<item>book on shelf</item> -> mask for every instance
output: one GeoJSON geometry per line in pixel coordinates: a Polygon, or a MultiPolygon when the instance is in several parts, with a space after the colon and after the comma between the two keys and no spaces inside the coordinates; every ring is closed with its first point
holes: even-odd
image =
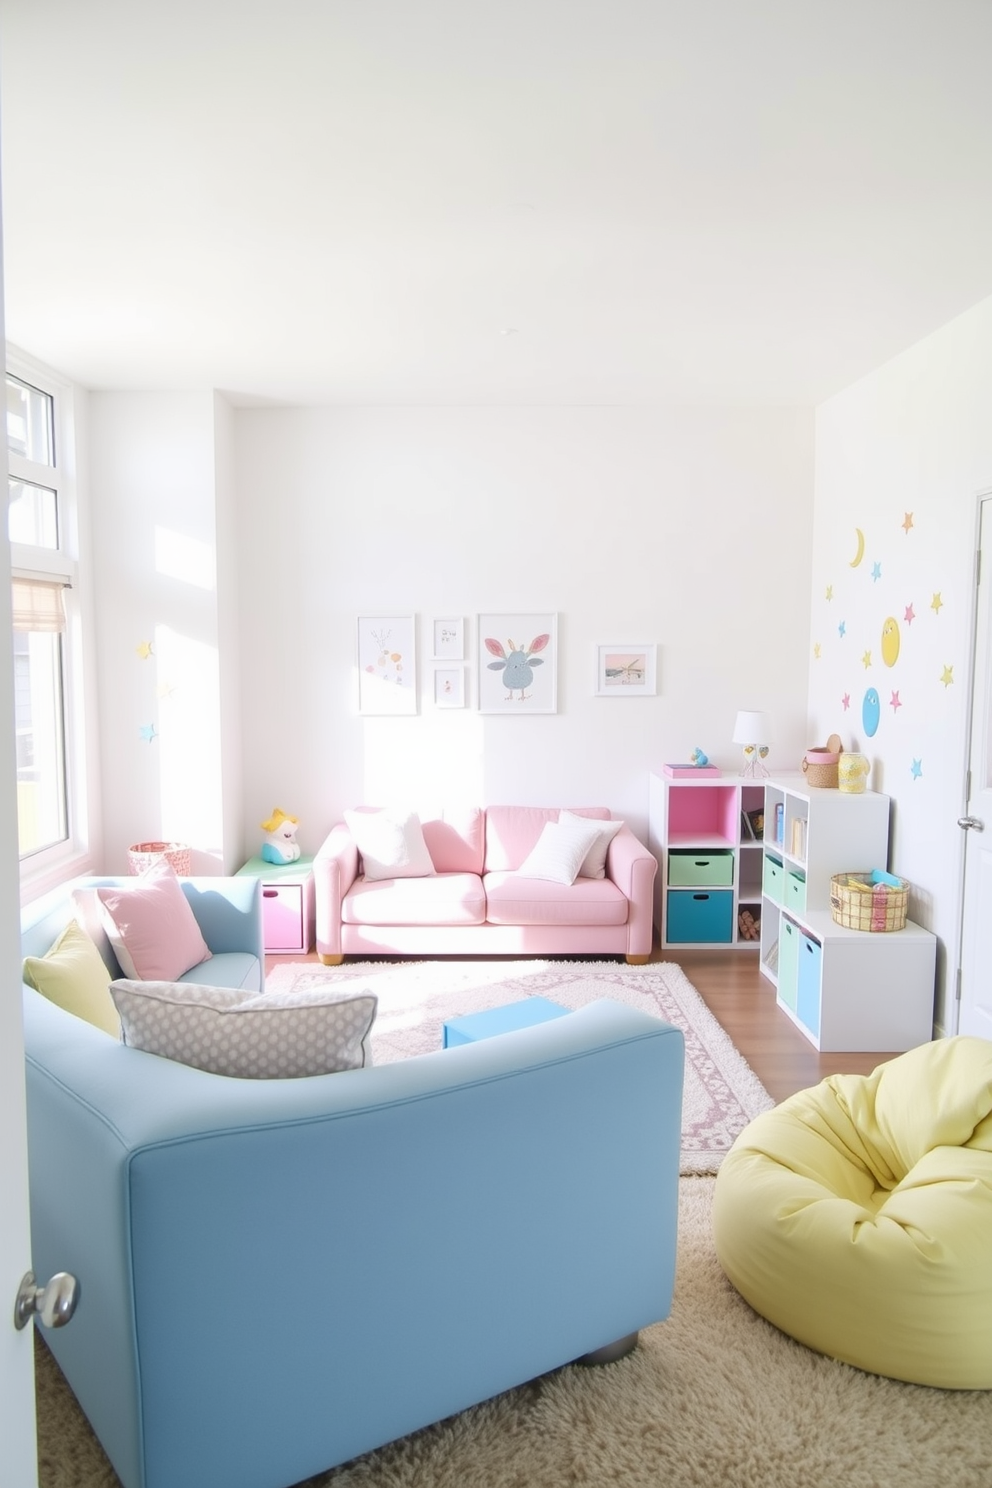
{"type": "Polygon", "coordinates": [[[805,861],[806,856],[807,824],[806,818],[797,818],[793,820],[791,828],[790,851],[791,856],[801,861],[805,861]]]}
{"type": "Polygon", "coordinates": [[[759,807],[745,812],[754,840],[763,840],[764,834],[764,807],[759,807]]]}
{"type": "Polygon", "coordinates": [[[664,774],[671,778],[688,778],[714,776],[721,774],[719,767],[711,765],[699,766],[687,762],[679,763],[664,763],[663,768],[664,774]]]}

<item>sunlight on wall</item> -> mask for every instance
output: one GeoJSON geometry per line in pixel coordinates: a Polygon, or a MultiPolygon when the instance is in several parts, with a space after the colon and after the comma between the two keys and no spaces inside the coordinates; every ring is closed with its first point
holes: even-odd
{"type": "Polygon", "coordinates": [[[447,709],[438,711],[428,704],[426,711],[416,718],[365,718],[364,723],[364,804],[402,806],[417,810],[421,816],[437,813],[443,808],[483,802],[484,767],[483,752],[483,719],[475,711],[447,709]]]}
{"type": "Polygon", "coordinates": [[[216,646],[205,645],[160,624],[155,631],[159,709],[158,747],[160,752],[161,831],[164,838],[185,842],[206,853],[221,854],[222,839],[221,746],[219,698],[218,654],[216,646]]]}
{"type": "Polygon", "coordinates": [[[155,526],[155,566],[158,573],[186,582],[204,590],[213,591],[216,587],[216,566],[214,546],[167,528],[155,526]]]}

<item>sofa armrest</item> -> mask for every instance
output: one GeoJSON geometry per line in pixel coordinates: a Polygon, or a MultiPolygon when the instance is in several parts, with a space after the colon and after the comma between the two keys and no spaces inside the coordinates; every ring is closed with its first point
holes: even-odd
{"type": "Polygon", "coordinates": [[[606,865],[607,876],[626,897],[629,904],[627,957],[647,959],[651,953],[653,941],[654,882],[658,869],[657,859],[625,825],[615,836],[609,846],[606,865]]]}
{"type": "Polygon", "coordinates": [[[314,857],[313,865],[314,883],[316,948],[321,960],[340,960],[343,954],[341,932],[342,901],[358,877],[358,849],[346,824],[338,823],[332,829],[314,857]]]}

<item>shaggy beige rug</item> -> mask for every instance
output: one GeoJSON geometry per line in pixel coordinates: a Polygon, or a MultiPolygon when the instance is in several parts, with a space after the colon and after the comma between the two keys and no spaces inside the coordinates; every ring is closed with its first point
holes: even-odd
{"type": "Polygon", "coordinates": [[[608,998],[641,1008],[683,1029],[686,1051],[683,1095],[681,1172],[685,1174],[714,1174],[736,1136],[752,1118],[774,1102],[679,967],[668,963],[634,966],[613,962],[531,961],[481,962],[453,961],[351,963],[335,969],[313,964],[282,964],[267,975],[266,986],[272,990],[311,989],[323,986],[370,988],[379,999],[371,1040],[374,1063],[385,1064],[441,1049],[444,1021],[538,995],[573,1010],[597,999],[608,998]]]}
{"type": "MultiPolygon", "coordinates": [[[[574,1488],[616,1484],[626,1488],[961,1488],[988,1488],[992,1481],[992,1392],[945,1392],[873,1377],[814,1354],[759,1319],[728,1284],[716,1259],[709,1230],[713,1178],[682,1179],[677,1281],[671,1318],[644,1331],[635,1354],[604,1368],[567,1367],[307,1482],[307,1488],[574,1488]]],[[[119,1488],[116,1478],[43,1344],[37,1344],[41,1488],[119,1488]]]]}

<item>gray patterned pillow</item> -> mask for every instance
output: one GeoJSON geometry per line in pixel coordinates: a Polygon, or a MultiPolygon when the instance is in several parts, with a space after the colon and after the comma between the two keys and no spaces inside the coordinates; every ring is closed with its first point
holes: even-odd
{"type": "Polygon", "coordinates": [[[324,989],[270,994],[187,983],[118,979],[109,985],[121,1022],[123,1043],[213,1073],[242,1078],[295,1078],[359,1068],[372,1063],[368,1040],[377,1009],[377,997],[370,991],[343,993],[324,989]]]}

